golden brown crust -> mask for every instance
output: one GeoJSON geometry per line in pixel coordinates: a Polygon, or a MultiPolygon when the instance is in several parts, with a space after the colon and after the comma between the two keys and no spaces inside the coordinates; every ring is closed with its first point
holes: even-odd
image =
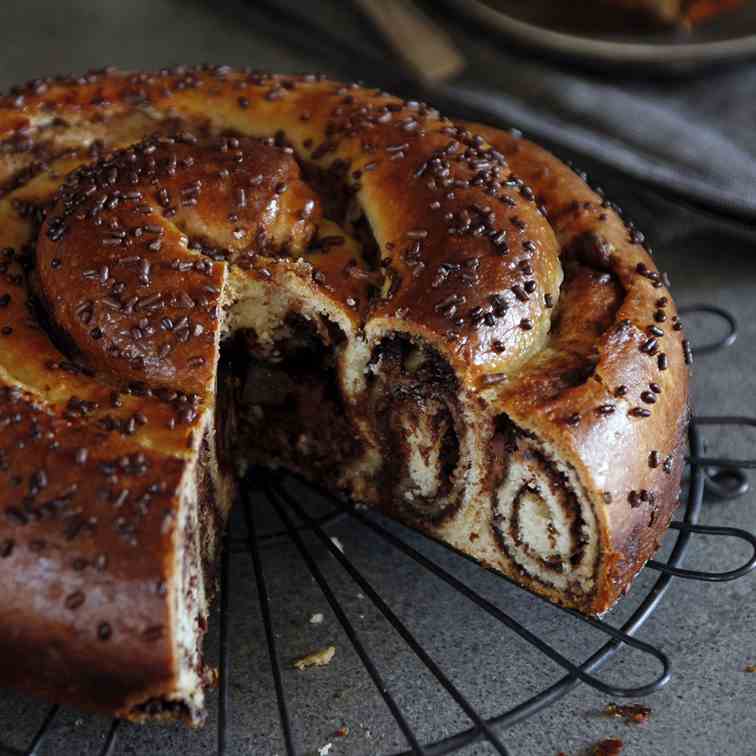
{"type": "MultiPolygon", "coordinates": [[[[454,480],[475,493],[444,506],[444,517],[405,517],[386,500],[383,507],[557,601],[594,613],[606,610],[652,552],[677,502],[687,404],[685,351],[674,305],[639,235],[573,172],[539,147],[492,128],[456,126],[425,105],[316,77],[269,76],[215,67],[129,75],[106,71],[71,80],[33,82],[0,100],[0,228],[0,427],[0,612],[14,615],[0,643],[0,681],[56,698],[136,717],[133,705],[168,696],[178,683],[170,592],[181,589],[175,566],[178,515],[185,485],[196,473],[200,443],[211,423],[220,337],[235,290],[256,286],[268,305],[284,289],[325,312],[362,350],[362,363],[349,351],[338,352],[339,379],[345,388],[350,359],[360,367],[348,381],[364,381],[385,338],[402,336],[427,345],[435,356],[424,369],[436,388],[419,395],[419,407],[443,407],[433,433],[448,433],[468,416],[485,468],[478,481],[454,480]],[[503,473],[506,446],[494,431],[500,417],[524,437],[535,437],[572,472],[598,523],[601,546],[593,591],[577,598],[522,574],[495,545],[490,487],[503,473]],[[39,602],[21,601],[31,586],[39,590],[39,602]]],[[[353,389],[344,410],[365,450],[375,452],[382,431],[369,428],[367,387],[353,389]]],[[[343,480],[357,497],[374,500],[384,478],[347,477],[343,480]]],[[[383,424],[402,434],[398,415],[383,424]]]]}
{"type": "Polygon", "coordinates": [[[568,308],[552,338],[549,350],[534,360],[533,368],[526,364],[516,380],[504,386],[496,401],[519,426],[554,444],[589,484],[594,501],[604,503],[599,512],[612,548],[603,554],[602,595],[596,597],[595,612],[608,607],[655,550],[677,504],[687,425],[688,401],[686,356],[689,352],[674,303],[653,260],[643,245],[643,235],[624,223],[613,207],[549,152],[511,134],[476,125],[476,129],[505,155],[513,170],[532,186],[545,207],[566,259],[573,258],[598,277],[589,296],[581,296],[571,280],[568,296],[578,301],[561,303],[568,308]],[[605,310],[606,286],[622,289],[622,298],[611,305],[612,323],[602,322],[597,340],[581,357],[590,374],[573,387],[570,378],[560,386],[560,377],[579,366],[573,363],[565,370],[564,358],[576,352],[574,339],[591,332],[588,319],[605,310]],[[601,284],[601,274],[610,279],[601,284]]]}
{"type": "Polygon", "coordinates": [[[195,137],[164,138],[163,143],[123,150],[95,167],[82,169],[68,179],[47,216],[37,246],[37,273],[46,310],[91,367],[125,378],[197,392],[205,391],[214,376],[218,311],[225,269],[212,261],[232,261],[263,249],[270,254],[285,247],[287,254],[298,254],[312,237],[318,215],[312,193],[298,178],[298,168],[293,159],[272,146],[233,139],[198,145],[195,137]],[[314,210],[300,217],[308,202],[314,210]],[[207,259],[197,259],[198,249],[207,259]]]}
{"type": "Polygon", "coordinates": [[[5,521],[0,539],[3,632],[0,641],[0,678],[4,684],[36,690],[52,698],[90,706],[94,701],[101,710],[128,712],[130,702],[144,701],[146,680],[155,696],[171,689],[172,663],[165,585],[170,578],[170,565],[163,562],[162,554],[169,554],[175,506],[174,493],[182,473],[182,461],[135,447],[133,443],[103,431],[71,423],[40,408],[20,392],[0,388],[0,418],[11,421],[4,425],[2,466],[11,476],[0,491],[0,503],[5,521]]]}

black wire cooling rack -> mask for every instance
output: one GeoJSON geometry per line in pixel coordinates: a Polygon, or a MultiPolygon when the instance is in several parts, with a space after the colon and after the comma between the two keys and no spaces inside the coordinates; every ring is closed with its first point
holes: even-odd
{"type": "MultiPolygon", "coordinates": [[[[242,538],[227,535],[222,559],[219,612],[219,690],[215,745],[217,756],[230,755],[228,732],[232,691],[229,681],[229,657],[236,647],[230,631],[233,607],[229,599],[244,588],[231,585],[231,561],[245,555],[251,558],[257,596],[272,674],[283,743],[287,756],[302,754],[293,725],[296,715],[288,697],[277,640],[265,556],[271,547],[283,541],[293,546],[323,595],[409,747],[400,753],[430,756],[453,753],[482,740],[497,754],[510,754],[502,739],[505,730],[553,704],[581,683],[612,697],[641,697],[662,688],[671,678],[672,661],[662,650],[634,637],[678,579],[715,582],[736,580],[756,567],[756,535],[741,529],[699,524],[705,495],[727,500],[743,495],[749,488],[744,470],[756,468],[756,461],[704,456],[700,429],[705,426],[756,426],[756,417],[694,417],[689,429],[689,452],[681,517],[670,525],[674,541],[665,561],[649,560],[645,569],[659,573],[628,618],[616,627],[608,620],[595,619],[543,602],[550,612],[569,614],[586,633],[595,629],[606,637],[601,646],[581,663],[573,663],[547,640],[533,632],[459,576],[465,570],[454,570],[455,561],[467,558],[454,555],[450,570],[419,551],[378,515],[318,493],[328,506],[315,517],[292,490],[291,477],[255,470],[248,478],[242,510],[248,533],[242,538]],[[358,567],[328,531],[337,521],[349,518],[387,548],[399,571],[406,559],[462,596],[478,612],[485,613],[505,630],[522,639],[536,658],[545,657],[563,669],[564,675],[526,700],[493,716],[484,716],[461,691],[389,604],[391,600],[375,588],[369,572],[358,567]],[[323,566],[323,548],[405,643],[407,648],[466,716],[471,725],[449,736],[426,742],[417,734],[417,725],[388,685],[361,632],[349,616],[323,566]],[[723,573],[686,569],[683,564],[691,539],[699,535],[735,538],[749,543],[754,554],[741,567],[723,573]],[[629,647],[655,661],[659,671],[642,685],[627,687],[607,683],[596,675],[607,661],[629,647]],[[261,529],[266,507],[276,514],[283,528],[261,529]],[[313,548],[317,543],[321,551],[316,558],[313,548]]],[[[60,712],[59,706],[48,707],[38,730],[25,749],[11,747],[1,742],[10,725],[0,722],[0,755],[33,756],[40,754],[60,712]]],[[[699,305],[681,309],[683,315],[702,315],[722,320],[728,332],[716,342],[697,346],[699,356],[729,347],[735,340],[737,328],[733,315],[717,307],[699,305]]],[[[119,751],[119,729],[133,726],[113,719],[104,738],[97,741],[100,756],[115,756],[119,751]]]]}

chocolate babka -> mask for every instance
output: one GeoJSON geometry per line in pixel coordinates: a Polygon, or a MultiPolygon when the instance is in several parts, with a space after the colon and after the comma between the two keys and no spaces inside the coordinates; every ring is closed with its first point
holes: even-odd
{"type": "Polygon", "coordinates": [[[515,134],[450,121],[426,104],[315,76],[277,76],[204,66],[133,75],[103,70],[79,78],[36,80],[0,98],[0,684],[135,720],[177,717],[202,722],[204,688],[214,676],[203,664],[202,641],[214,587],[217,546],[233,496],[235,473],[246,462],[283,467],[423,531],[556,602],[589,614],[605,613],[655,550],[677,504],[687,419],[688,349],[671,296],[638,231],[564,163],[515,134]]]}

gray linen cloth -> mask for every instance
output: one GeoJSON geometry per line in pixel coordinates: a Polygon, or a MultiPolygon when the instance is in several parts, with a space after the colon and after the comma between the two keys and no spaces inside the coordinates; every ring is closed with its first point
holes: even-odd
{"type": "Polygon", "coordinates": [[[575,69],[561,69],[507,53],[487,51],[476,60],[477,75],[474,69],[457,88],[466,101],[485,106],[520,127],[633,175],[670,188],[705,204],[756,217],[756,65],[744,61],[732,69],[674,80],[619,81],[588,75],[575,69]]]}

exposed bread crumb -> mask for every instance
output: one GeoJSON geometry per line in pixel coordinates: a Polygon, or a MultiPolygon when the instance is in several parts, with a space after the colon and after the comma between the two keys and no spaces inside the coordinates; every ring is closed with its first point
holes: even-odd
{"type": "Polygon", "coordinates": [[[324,615],[321,613],[315,613],[310,617],[309,622],[311,624],[319,624],[323,623],[324,619],[324,615]]]}
{"type": "Polygon", "coordinates": [[[215,689],[219,686],[220,676],[219,671],[216,667],[206,666],[203,671],[202,677],[203,681],[203,686],[209,689],[215,689]]]}
{"type": "Polygon", "coordinates": [[[296,669],[301,671],[307,668],[315,666],[325,666],[329,664],[335,655],[336,647],[332,645],[322,649],[311,653],[301,658],[294,661],[293,665],[296,669]]]}
{"type": "Polygon", "coordinates": [[[632,704],[620,705],[612,702],[607,705],[604,711],[605,715],[624,719],[626,724],[644,724],[648,722],[652,710],[647,706],[640,704],[632,704]]]}
{"type": "Polygon", "coordinates": [[[601,741],[595,745],[592,752],[592,756],[619,756],[623,749],[624,744],[623,741],[617,738],[608,738],[601,741]]]}

